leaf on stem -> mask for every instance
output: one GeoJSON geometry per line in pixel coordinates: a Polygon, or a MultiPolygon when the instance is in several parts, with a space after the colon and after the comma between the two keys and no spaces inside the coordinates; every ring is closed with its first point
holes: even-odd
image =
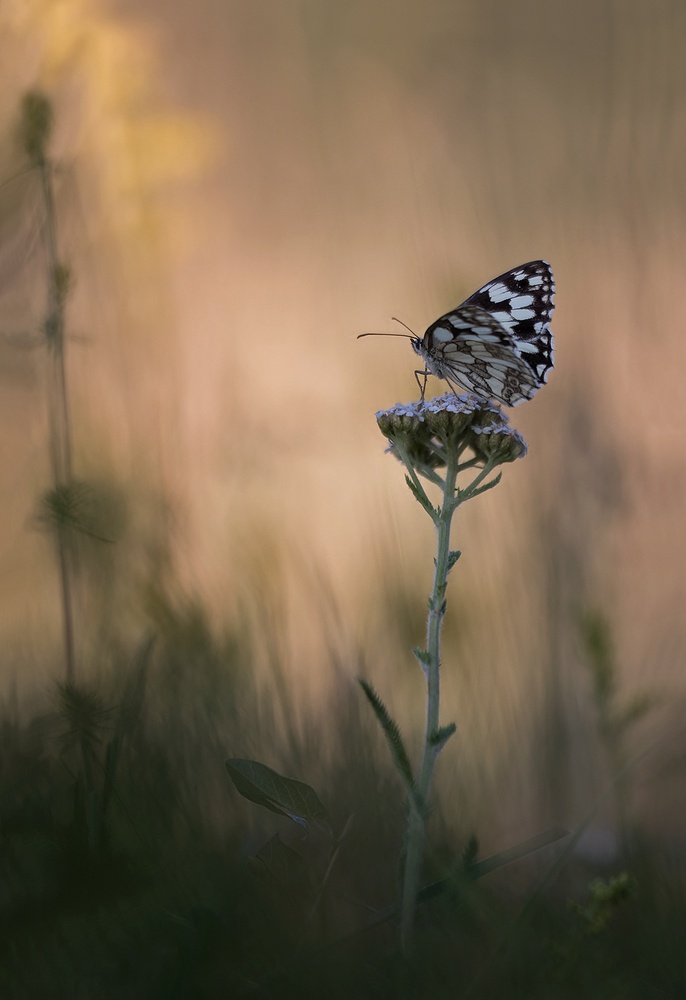
{"type": "Polygon", "coordinates": [[[439,594],[436,598],[430,597],[427,602],[428,609],[431,613],[443,616],[447,609],[447,603],[442,595],[445,591],[444,586],[439,594]]]}
{"type": "Polygon", "coordinates": [[[455,723],[450,723],[449,725],[439,728],[432,736],[430,740],[432,746],[436,748],[436,752],[440,752],[445,744],[451,736],[455,733],[457,728],[455,723]]]}
{"type": "Polygon", "coordinates": [[[310,786],[297,780],[284,777],[265,765],[255,761],[244,759],[229,759],[224,763],[236,789],[243,797],[260,805],[278,814],[287,816],[307,830],[310,822],[326,832],[330,833],[326,810],[316,793],[310,786]]]}
{"type": "Polygon", "coordinates": [[[376,716],[384,731],[391,753],[393,760],[406,788],[413,798],[415,797],[414,781],[411,764],[400,733],[399,727],[391,717],[385,705],[371,684],[361,678],[357,678],[376,716]]]}
{"type": "Polygon", "coordinates": [[[433,505],[430,502],[425,492],[408,476],[406,476],[405,480],[409,488],[414,496],[426,512],[434,519],[437,517],[437,512],[433,505]]]}
{"type": "Polygon", "coordinates": [[[428,671],[430,667],[430,654],[425,650],[415,647],[412,651],[420,666],[424,674],[428,677],[428,671]]]}
{"type": "Polygon", "coordinates": [[[450,572],[460,557],[462,552],[458,550],[453,550],[449,552],[448,557],[446,575],[450,572]]]}
{"type": "Polygon", "coordinates": [[[474,488],[468,487],[465,489],[456,491],[457,498],[459,502],[474,498],[498,485],[502,477],[502,472],[499,472],[494,479],[481,486],[474,488]]]}

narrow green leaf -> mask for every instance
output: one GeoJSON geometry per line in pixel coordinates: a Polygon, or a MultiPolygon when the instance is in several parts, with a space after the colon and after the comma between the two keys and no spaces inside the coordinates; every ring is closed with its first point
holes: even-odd
{"type": "Polygon", "coordinates": [[[438,753],[441,750],[450,737],[455,733],[457,728],[455,723],[452,723],[444,727],[441,727],[431,738],[431,743],[436,749],[438,753]]]}
{"type": "Polygon", "coordinates": [[[478,859],[479,849],[478,841],[475,835],[471,834],[461,855],[460,864],[463,871],[470,871],[478,859]]]}
{"type": "Polygon", "coordinates": [[[645,692],[634,696],[618,715],[616,722],[617,731],[621,732],[629,727],[639,720],[647,713],[659,704],[661,699],[656,695],[649,692],[645,692]]]}
{"type": "MultiPolygon", "coordinates": [[[[454,886],[456,878],[462,875],[471,881],[485,876],[497,869],[544,848],[569,835],[569,831],[558,826],[512,848],[476,862],[474,845],[469,844],[457,873],[433,883],[426,885],[420,889],[417,898],[419,903],[425,903],[444,894],[454,886]]],[[[367,923],[367,930],[395,918],[400,911],[400,902],[391,905],[376,913],[367,923]]]]}
{"type": "Polygon", "coordinates": [[[449,573],[457,562],[461,555],[461,551],[457,550],[454,550],[449,552],[447,568],[447,573],[449,573]]]}
{"type": "Polygon", "coordinates": [[[358,682],[362,688],[376,716],[384,731],[391,753],[392,758],[407,790],[414,800],[415,795],[414,786],[414,779],[411,764],[400,733],[399,727],[391,717],[385,705],[371,684],[359,677],[358,682]]]}
{"type": "Polygon", "coordinates": [[[243,797],[260,805],[278,814],[287,816],[295,822],[307,829],[310,822],[330,833],[330,829],[326,816],[326,809],[313,789],[305,783],[282,776],[272,769],[258,762],[245,759],[229,759],[224,763],[236,789],[243,797]]]}
{"type": "MultiPolygon", "coordinates": [[[[505,866],[517,861],[550,845],[561,839],[569,836],[569,831],[559,826],[535,836],[513,847],[500,852],[478,862],[474,853],[474,847],[471,843],[456,874],[467,878],[471,881],[481,878],[505,866]]],[[[449,877],[423,887],[419,892],[418,901],[424,902],[442,894],[453,885],[455,876],[449,877]]]]}
{"type": "Polygon", "coordinates": [[[467,491],[467,495],[463,499],[471,499],[497,486],[501,480],[502,476],[502,472],[500,472],[494,479],[479,487],[478,487],[472,491],[467,491]]]}
{"type": "Polygon", "coordinates": [[[428,675],[428,671],[430,667],[431,659],[428,651],[415,647],[412,651],[420,666],[425,675],[428,675]]]}
{"type": "Polygon", "coordinates": [[[442,598],[446,588],[440,588],[440,592],[438,594],[436,599],[432,598],[427,601],[427,607],[430,612],[439,614],[443,616],[447,609],[447,602],[442,598]]]}
{"type": "Polygon", "coordinates": [[[437,515],[437,511],[430,502],[425,492],[414,483],[410,477],[406,475],[405,478],[406,483],[416,499],[427,513],[434,519],[437,515]]]}

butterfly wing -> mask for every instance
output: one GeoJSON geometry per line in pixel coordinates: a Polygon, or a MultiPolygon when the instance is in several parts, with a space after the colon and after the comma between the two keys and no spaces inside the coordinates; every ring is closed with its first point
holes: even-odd
{"type": "Polygon", "coordinates": [[[545,381],[553,364],[554,350],[553,335],[548,325],[553,311],[554,281],[550,266],[545,261],[537,260],[519,266],[491,280],[451,312],[447,313],[430,326],[415,348],[424,359],[428,370],[433,374],[474,392],[494,398],[508,405],[514,405],[532,397],[545,381]]]}
{"type": "Polygon", "coordinates": [[[531,366],[542,384],[547,380],[547,374],[554,364],[554,340],[549,325],[554,307],[555,285],[551,267],[545,260],[535,260],[516,267],[493,279],[468,298],[462,305],[477,306],[487,311],[510,333],[519,352],[531,366]]]}
{"type": "Polygon", "coordinates": [[[476,306],[464,305],[435,322],[426,332],[419,351],[431,373],[465,389],[512,406],[531,398],[539,388],[541,383],[530,365],[514,346],[511,334],[496,321],[490,313],[476,306]]]}

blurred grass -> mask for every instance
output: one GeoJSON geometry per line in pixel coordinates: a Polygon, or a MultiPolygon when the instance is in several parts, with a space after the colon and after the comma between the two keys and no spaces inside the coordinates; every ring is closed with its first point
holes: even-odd
{"type": "MultiPolygon", "coordinates": [[[[158,599],[155,647],[147,642],[80,687],[61,690],[31,706],[5,702],[0,732],[1,944],[0,980],[3,997],[88,997],[348,996],[424,995],[645,997],[680,988],[684,971],[680,928],[686,914],[683,853],[670,856],[662,843],[637,832],[632,855],[571,859],[524,916],[521,908],[560,849],[551,849],[468,886],[457,875],[452,893],[424,907],[415,958],[406,966],[397,954],[391,927],[363,931],[367,917],[396,899],[403,796],[388,761],[382,737],[354,685],[339,672],[332,696],[316,716],[303,720],[276,659],[269,688],[261,687],[254,670],[256,651],[251,639],[229,632],[214,638],[198,606],[158,599]],[[354,813],[353,825],[314,920],[306,920],[295,888],[286,897],[254,878],[245,863],[276,833],[303,857],[312,878],[321,877],[327,854],[322,840],[239,798],[222,766],[227,756],[251,756],[314,786],[329,809],[335,831],[354,813]],[[608,906],[608,924],[597,934],[584,925],[592,878],[629,868],[637,889],[624,903],[608,906]],[[569,910],[568,900],[577,900],[581,911],[569,910]],[[111,767],[114,743],[118,754],[116,770],[111,767]]],[[[433,818],[426,881],[447,876],[468,846],[469,834],[489,842],[502,819],[503,795],[475,814],[471,804],[484,794],[477,759],[490,759],[487,742],[466,755],[464,733],[456,755],[461,781],[460,800],[447,811],[439,805],[433,818]]],[[[531,765],[526,778],[531,791],[545,783],[545,768],[531,765]]],[[[404,628],[400,622],[397,636],[389,624],[386,639],[394,644],[404,628]]],[[[512,847],[517,838],[511,831],[498,846],[512,847]]],[[[535,748],[541,761],[547,750],[539,738],[535,748]]]]}

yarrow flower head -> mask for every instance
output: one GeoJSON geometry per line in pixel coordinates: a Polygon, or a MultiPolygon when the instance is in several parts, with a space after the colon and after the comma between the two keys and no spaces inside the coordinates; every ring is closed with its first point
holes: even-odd
{"type": "Polygon", "coordinates": [[[508,427],[508,419],[493,402],[473,394],[459,395],[449,394],[410,404],[399,404],[376,414],[377,424],[390,443],[389,452],[418,473],[433,481],[437,479],[435,470],[446,466],[450,457],[461,463],[461,469],[488,464],[491,468],[525,455],[527,450],[524,440],[519,433],[508,427]],[[474,456],[463,462],[462,455],[468,448],[474,456]]]}
{"type": "Polygon", "coordinates": [[[481,426],[472,425],[471,430],[473,437],[471,445],[476,454],[486,460],[497,460],[496,464],[511,462],[527,454],[527,444],[519,432],[506,426],[504,422],[481,426]]]}

